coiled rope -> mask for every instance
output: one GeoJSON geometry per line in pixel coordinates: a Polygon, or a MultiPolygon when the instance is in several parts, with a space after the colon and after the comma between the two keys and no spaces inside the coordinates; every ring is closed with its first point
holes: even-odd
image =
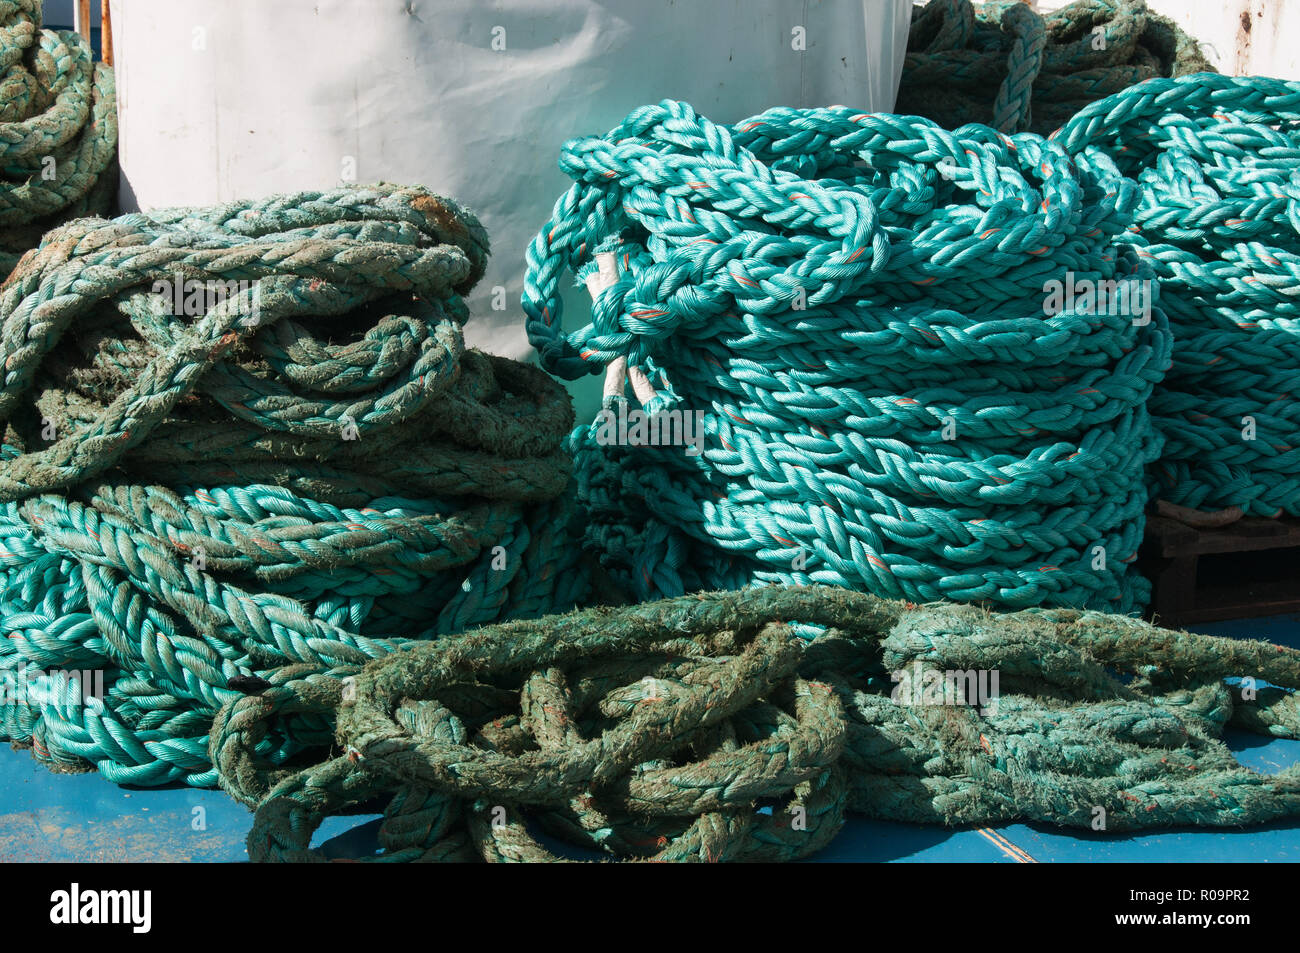
{"type": "Polygon", "coordinates": [[[1083,106],[1152,77],[1180,75],[1211,70],[1195,42],[1170,21],[1149,11],[1143,0],[1079,0],[1041,16],[1019,0],[974,5],[968,0],[931,0],[924,7],[914,7],[896,112],[925,116],[952,130],[968,122],[986,123],[1005,133],[1031,131],[1045,134],[1057,128],[1083,106]]]}
{"type": "Polygon", "coordinates": [[[755,583],[834,584],[916,602],[985,600],[1012,607],[1052,604],[1130,611],[1146,601],[1149,586],[1131,568],[1143,530],[1144,467],[1160,450],[1144,403],[1169,366],[1171,341],[1162,311],[1151,307],[1149,319],[1080,300],[1045,309],[1050,280],[1147,281],[1151,269],[1117,242],[1137,202],[1136,188],[1105,155],[1067,156],[1059,146],[1029,133],[1008,137],[974,125],[954,135],[923,119],[831,109],[775,109],[731,127],[715,125],[679,102],[638,109],[605,137],[574,139],[564,146],[559,165],[575,181],[529,249],[524,299],[528,332],[545,368],[568,379],[607,367],[606,414],[572,438],[588,543],[611,573],[641,600],[755,583]],[[704,449],[640,444],[608,423],[624,412],[627,379],[646,411],[702,416],[704,449]],[[590,278],[597,291],[590,324],[565,334],[558,285],[566,269],[590,278]]]}
{"type": "Polygon", "coordinates": [[[89,45],[77,32],[42,30],[42,0],[0,0],[0,274],[8,275],[24,252],[38,245],[42,234],[58,223],[79,216],[106,213],[111,209],[117,190],[116,162],[117,124],[113,69],[102,62],[94,63],[89,45]]]}
{"type": "MultiPolygon", "coordinates": [[[[468,316],[460,297],[481,275],[489,246],[473,215],[421,189],[378,186],[299,193],[256,202],[77,221],[55,230],[20,264],[0,294],[0,344],[5,372],[0,402],[8,446],[0,473],[0,688],[0,732],[57,766],[96,766],[114,783],[212,785],[217,778],[208,756],[208,729],[219,707],[260,685],[313,675],[341,679],[400,643],[516,616],[572,607],[583,583],[566,536],[570,463],[560,444],[574,421],[567,395],[541,371],[464,348],[461,326],[468,316]],[[103,671],[103,698],[91,692],[95,679],[65,674],[103,671]]],[[[257,754],[277,763],[329,741],[332,725],[307,715],[287,718],[266,736],[257,754]]]]}
{"type": "Polygon", "coordinates": [[[896,821],[960,824],[1028,820],[1112,832],[1182,825],[1237,826],[1300,814],[1300,768],[1268,777],[1240,766],[1218,738],[1227,723],[1271,736],[1297,737],[1300,721],[1291,689],[1300,684],[1300,652],[1279,646],[1163,630],[1126,617],[1057,609],[996,616],[971,606],[911,606],[837,588],[772,588],[711,594],[493,626],[402,651],[370,664],[347,687],[319,681],[276,699],[241,699],[223,712],[213,747],[222,751],[223,786],[258,807],[247,847],[253,861],[322,860],[310,840],[325,816],[374,810],[367,803],[386,796],[377,861],[451,860],[530,861],[555,859],[534,836],[539,830],[613,857],[721,861],[796,859],[811,854],[834,837],[847,810],[896,821]],[[337,717],[340,757],[299,772],[270,769],[249,753],[261,737],[263,715],[291,697],[299,709],[337,717]],[[826,635],[805,644],[785,622],[793,617],[826,627],[826,635]],[[1000,676],[993,692],[968,691],[974,669],[1000,676]],[[947,684],[945,691],[917,692],[922,683],[947,684]],[[1251,678],[1232,688],[1222,679],[1241,675],[1251,678]]]}
{"type": "Polygon", "coordinates": [[[1103,151],[1143,187],[1135,224],[1142,255],[1157,272],[1175,340],[1173,368],[1150,404],[1157,426],[1168,439],[1159,464],[1153,468],[1153,494],[1176,505],[1205,510],[1237,509],[1255,516],[1300,515],[1300,199],[1300,83],[1255,77],[1239,78],[1206,74],[1169,80],[1153,80],[1085,108],[1060,131],[1059,140],[1071,153],[1091,155],[1103,151]]]}

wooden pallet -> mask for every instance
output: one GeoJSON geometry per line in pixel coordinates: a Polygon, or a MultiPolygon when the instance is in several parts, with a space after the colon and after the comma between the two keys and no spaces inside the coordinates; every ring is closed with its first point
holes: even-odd
{"type": "Polygon", "coordinates": [[[1190,623],[1300,612],[1300,520],[1289,518],[1278,519],[1244,518],[1220,528],[1196,528],[1164,516],[1148,515],[1140,566],[1154,586],[1150,615],[1163,625],[1185,625],[1190,623]]]}

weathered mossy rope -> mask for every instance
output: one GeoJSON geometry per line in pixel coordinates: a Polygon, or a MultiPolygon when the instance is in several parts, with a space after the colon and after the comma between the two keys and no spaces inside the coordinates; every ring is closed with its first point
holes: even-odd
{"type": "Polygon", "coordinates": [[[906,604],[830,587],[767,587],[494,625],[436,642],[413,645],[367,665],[349,685],[313,677],[237,701],[223,711],[212,744],[223,787],[258,809],[247,846],[253,860],[321,860],[310,839],[325,816],[375,810],[375,799],[387,798],[375,860],[551,860],[535,829],[615,857],[667,860],[787,860],[810,855],[833,838],[847,810],[887,820],[957,824],[1037,821],[1114,832],[1175,826],[1236,826],[1300,815],[1300,767],[1270,777],[1242,767],[1218,738],[1227,723],[1272,736],[1296,738],[1300,653],[1280,646],[1162,629],[1127,617],[1064,609],[992,614],[973,606],[906,604]],[[302,771],[270,768],[255,756],[268,714],[289,709],[336,716],[339,757],[302,771]],[[999,695],[985,706],[891,701],[892,672],[999,671],[999,695]],[[792,618],[825,627],[826,635],[804,643],[786,622],[792,618]],[[1235,675],[1253,679],[1251,691],[1224,683],[1235,675]]]}
{"type": "Polygon", "coordinates": [[[42,30],[42,0],[0,0],[0,275],[8,275],[23,253],[39,244],[41,235],[58,223],[80,216],[106,213],[111,209],[117,190],[116,158],[117,126],[114,74],[108,64],[94,62],[89,43],[74,31],[42,30]]]}
{"type": "Polygon", "coordinates": [[[1145,82],[1082,110],[1056,137],[1074,154],[1107,154],[1143,188],[1132,231],[1140,253],[1159,277],[1175,341],[1171,374],[1153,394],[1150,407],[1167,444],[1158,464],[1152,467],[1153,494],[1180,506],[1213,511],[1234,508],[1254,516],[1300,515],[1300,278],[1300,83],[1275,79],[1205,74],[1145,82]]]}
{"type": "Polygon", "coordinates": [[[637,109],[607,135],[566,142],[559,165],[574,181],[529,249],[524,299],[528,333],[546,369],[566,378],[607,370],[606,407],[616,417],[639,400],[637,413],[703,415],[702,454],[679,445],[636,445],[599,419],[572,440],[587,543],[624,587],[641,600],[754,583],[834,584],[913,601],[985,601],[1012,608],[1051,604],[1129,612],[1145,603],[1150,587],[1131,567],[1144,530],[1145,466],[1160,450],[1144,402],[1169,366],[1171,339],[1160,307],[1142,317],[1072,301],[1047,314],[1048,280],[1145,281],[1152,274],[1121,240],[1137,200],[1136,188],[1104,154],[1071,159],[1058,145],[1030,133],[1009,137],[975,125],[951,134],[925,119],[836,109],[774,109],[734,126],[717,126],[677,101],[637,109]],[[597,287],[589,321],[564,328],[559,283],[568,271],[597,287]]]}
{"type": "MultiPolygon", "coordinates": [[[[377,186],[302,193],[218,207],[80,220],[51,231],[0,290],[0,420],[8,425],[0,481],[0,669],[6,691],[0,710],[0,735],[31,745],[39,758],[66,767],[96,766],[115,783],[213,785],[207,731],[218,708],[261,681],[323,673],[339,679],[401,643],[507,618],[572,607],[584,584],[566,534],[571,463],[561,444],[574,419],[567,395],[541,371],[464,348],[462,295],[480,278],[489,246],[474,216],[424,189],[377,186]],[[190,287],[202,313],[176,316],[173,298],[154,286],[178,280],[236,282],[208,299],[202,283],[190,287]],[[104,670],[106,697],[69,705],[70,694],[88,689],[57,674],[65,671],[104,670]]],[[[258,752],[277,762],[329,741],[331,724],[306,715],[275,725],[258,752]]]]}
{"type": "Polygon", "coordinates": [[[1197,43],[1170,21],[1150,11],[1143,0],[1079,0],[1041,16],[1019,0],[974,5],[968,0],[931,0],[926,6],[915,6],[895,112],[928,117],[950,130],[971,122],[988,124],[1005,133],[1031,131],[1045,134],[1057,128],[1081,107],[1152,77],[1175,76],[1211,70],[1197,43]]]}

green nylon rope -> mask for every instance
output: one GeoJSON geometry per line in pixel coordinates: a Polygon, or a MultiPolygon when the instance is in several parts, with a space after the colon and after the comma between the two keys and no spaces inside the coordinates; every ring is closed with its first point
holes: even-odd
{"type": "Polygon", "coordinates": [[[539,830],[612,858],[668,860],[790,860],[809,855],[835,836],[847,810],[893,821],[978,825],[1023,820],[1116,832],[1184,825],[1227,827],[1300,815],[1300,768],[1266,776],[1242,767],[1218,739],[1227,724],[1275,737],[1300,737],[1294,688],[1300,685],[1300,651],[1263,643],[1164,630],[1130,618],[1069,610],[1038,610],[998,616],[972,606],[910,606],[840,589],[768,587],[500,624],[418,645],[372,662],[347,686],[312,678],[236,701],[222,712],[212,745],[225,788],[257,808],[247,847],[254,861],[319,861],[311,836],[327,816],[383,809],[376,862],[449,860],[532,861],[556,859],[534,836],[539,830]],[[255,755],[270,715],[290,709],[336,720],[340,757],[300,771],[272,768],[255,755]],[[913,685],[973,670],[998,671],[996,692],[917,692],[913,685]],[[826,633],[809,644],[793,635],[791,617],[822,626],[826,633]]]}
{"type": "MultiPolygon", "coordinates": [[[[574,605],[585,585],[567,536],[570,463],[560,444],[574,421],[567,395],[541,371],[464,348],[462,298],[483,272],[488,241],[473,215],[421,189],[377,186],[304,193],[218,207],[80,220],[51,231],[0,291],[0,414],[7,441],[0,478],[0,735],[31,745],[39,758],[65,768],[95,766],[117,783],[213,785],[207,732],[220,706],[265,682],[317,673],[339,679],[402,643],[520,615],[536,615],[574,605]],[[103,672],[104,696],[93,696],[94,679],[64,677],[85,670],[103,672]],[[167,287],[196,281],[180,304],[167,287]],[[233,282],[212,293],[201,282],[233,282]]],[[[307,715],[285,719],[259,746],[259,755],[277,763],[329,742],[331,724],[307,715]]]]}
{"type": "Polygon", "coordinates": [[[1211,70],[1195,42],[1170,21],[1149,11],[1143,0],[1078,0],[1050,13],[1040,15],[1018,0],[973,5],[969,0],[931,0],[925,7],[914,7],[896,112],[925,116],[952,130],[968,122],[986,123],[1003,132],[1052,132],[1083,106],[1152,77],[1175,76],[1211,70]]]}
{"type": "Polygon", "coordinates": [[[1102,153],[1069,157],[1059,145],[1032,134],[1006,136],[976,125],[951,134],[925,119],[833,109],[775,109],[731,127],[713,124],[679,102],[638,109],[605,137],[571,140],[559,165],[575,181],[529,249],[523,305],[544,368],[567,378],[607,369],[606,406],[616,418],[629,407],[623,381],[629,377],[646,413],[703,415],[703,453],[694,456],[681,446],[632,446],[601,418],[572,436],[587,542],[613,576],[640,600],[759,583],[833,584],[917,602],[951,599],[1023,607],[1048,604],[1130,611],[1144,604],[1150,588],[1131,568],[1143,531],[1144,467],[1160,450],[1144,404],[1169,367],[1171,343],[1163,311],[1153,306],[1149,319],[1077,301],[1045,314],[1046,281],[1058,279],[1147,281],[1152,270],[1120,240],[1138,202],[1137,187],[1102,153]],[[566,270],[590,278],[602,252],[613,283],[596,293],[590,324],[565,334],[559,284],[566,270]]]}
{"type": "Polygon", "coordinates": [[[103,63],[94,63],[89,43],[76,32],[42,30],[42,0],[0,0],[0,274],[8,275],[24,252],[37,246],[43,233],[58,223],[84,215],[107,213],[113,205],[117,186],[115,155],[117,138],[116,95],[112,68],[103,63]]]}
{"type": "Polygon", "coordinates": [[[1178,505],[1207,510],[1232,508],[1257,516],[1300,515],[1300,241],[1300,83],[1256,77],[1238,78],[1204,74],[1144,83],[1085,108],[1058,133],[1059,141],[1074,154],[1106,153],[1143,187],[1133,229],[1140,253],[1161,279],[1161,298],[1175,336],[1172,371],[1150,400],[1152,414],[1167,443],[1153,474],[1153,494],[1178,505]]]}

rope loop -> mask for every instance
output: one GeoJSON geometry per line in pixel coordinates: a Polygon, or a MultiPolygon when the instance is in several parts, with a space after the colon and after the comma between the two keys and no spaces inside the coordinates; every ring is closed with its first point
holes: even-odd
{"type": "Polygon", "coordinates": [[[1196,41],[1169,20],[1150,11],[1143,0],[1077,0],[1049,13],[1039,14],[1025,4],[1000,0],[976,5],[967,0],[934,0],[922,7],[915,7],[896,108],[898,113],[925,116],[952,130],[969,123],[987,124],[1004,134],[1029,131],[1044,135],[1057,128],[1081,108],[1150,78],[1188,75],[1211,70],[1196,41]]]}
{"type": "Polygon", "coordinates": [[[0,185],[0,274],[8,275],[24,252],[40,244],[41,234],[62,222],[82,216],[105,213],[113,206],[116,195],[117,116],[114,73],[105,63],[95,63],[88,41],[75,32],[42,29],[42,0],[8,0],[0,6],[0,159],[4,160],[0,185]]]}

